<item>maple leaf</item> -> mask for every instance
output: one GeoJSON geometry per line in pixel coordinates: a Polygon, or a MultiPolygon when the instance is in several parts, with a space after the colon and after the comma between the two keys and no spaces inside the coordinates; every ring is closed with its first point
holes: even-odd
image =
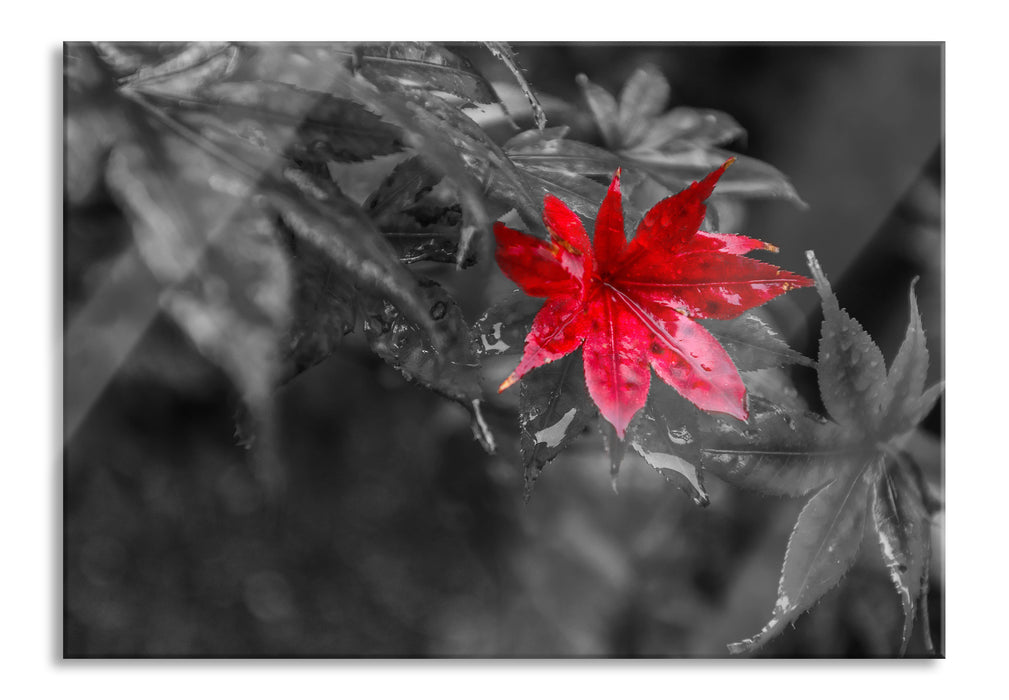
{"type": "Polygon", "coordinates": [[[730,115],[716,110],[678,106],[665,111],[671,92],[670,85],[659,69],[649,64],[637,69],[628,79],[616,97],[584,75],[578,76],[578,83],[607,148],[627,166],[644,172],[658,182],[675,191],[731,156],[736,157],[737,163],[720,187],[719,194],[724,196],[784,198],[800,206],[806,205],[786,177],[772,166],[755,158],[737,154],[723,148],[747,133],[730,115]]]}
{"type": "MultiPolygon", "coordinates": [[[[766,643],[807,610],[840,581],[856,560],[870,510],[881,551],[905,613],[899,654],[905,654],[919,603],[927,596],[930,516],[939,506],[917,464],[903,448],[910,435],[931,410],[941,393],[942,383],[924,389],[929,356],[912,283],[909,295],[910,319],[902,344],[888,372],[880,350],[860,324],[841,308],[812,252],[806,253],[822,300],[823,316],[817,366],[820,393],[830,420],[808,412],[799,402],[776,396],[766,399],[750,388],[751,425],[745,431],[726,421],[712,420],[701,427],[711,443],[700,448],[704,468],[731,483],[775,495],[799,496],[812,494],[799,516],[787,547],[776,601],[769,621],[756,636],[728,646],[733,653],[754,651],[766,643]]],[[[921,608],[926,650],[932,651],[924,603],[921,608]]]]}
{"type": "Polygon", "coordinates": [[[548,242],[495,223],[496,257],[501,269],[529,295],[548,298],[534,319],[519,366],[499,388],[502,392],[531,370],[583,348],[585,385],[604,418],[612,424],[618,438],[623,439],[631,419],[646,403],[652,370],[697,407],[746,420],[745,388],[736,366],[721,345],[695,318],[730,319],[793,288],[812,285],[809,279],[741,255],[757,249],[776,250],[774,246],[743,236],[698,231],[706,211],[705,200],[711,195],[718,180],[733,161],[729,160],[698,182],[660,202],[643,216],[631,241],[625,238],[619,168],[614,176],[597,215],[591,243],[579,217],[556,196],[545,196],[543,218],[551,238],[548,242]]]}

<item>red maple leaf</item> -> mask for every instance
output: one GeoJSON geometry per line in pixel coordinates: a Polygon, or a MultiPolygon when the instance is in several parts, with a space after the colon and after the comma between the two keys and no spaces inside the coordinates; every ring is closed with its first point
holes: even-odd
{"type": "Polygon", "coordinates": [[[532,369],[570,354],[583,344],[584,372],[589,394],[622,440],[633,415],[646,404],[652,370],[700,409],[724,413],[746,421],[745,389],[737,368],[721,345],[694,318],[730,319],[793,288],[813,285],[810,279],[741,255],[756,249],[777,250],[775,246],[742,236],[699,231],[707,208],[704,203],[733,158],[702,179],[652,207],[639,223],[633,240],[626,240],[618,168],[597,215],[592,243],[577,215],[553,194],[545,197],[543,218],[551,238],[548,242],[495,223],[496,259],[503,272],[529,295],[548,299],[534,319],[520,364],[498,390],[502,392],[532,369]]]}

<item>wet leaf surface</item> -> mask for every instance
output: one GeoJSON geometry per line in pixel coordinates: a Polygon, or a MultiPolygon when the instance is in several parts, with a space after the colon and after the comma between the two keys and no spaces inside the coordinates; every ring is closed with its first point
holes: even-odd
{"type": "Polygon", "coordinates": [[[378,293],[394,301],[403,312],[429,334],[435,346],[441,347],[446,341],[441,337],[439,328],[430,317],[429,310],[417,281],[399,262],[392,247],[374,227],[364,211],[340,192],[334,183],[311,175],[295,168],[287,168],[284,175],[303,196],[295,198],[280,190],[266,193],[275,203],[276,209],[286,224],[300,239],[325,252],[334,265],[363,289],[378,293]]]}
{"type": "Polygon", "coordinates": [[[701,464],[699,448],[700,439],[699,411],[669,387],[657,385],[652,391],[646,406],[630,426],[628,438],[631,447],[651,466],[669,482],[675,484],[692,498],[697,505],[708,506],[710,499],[705,489],[701,470],[697,465],[701,464]]]}
{"type": "Polygon", "coordinates": [[[458,205],[434,195],[433,191],[442,180],[441,176],[430,171],[419,158],[413,157],[397,165],[365,203],[364,207],[375,224],[394,247],[400,260],[407,263],[426,261],[450,263],[459,262],[463,269],[476,262],[475,251],[470,251],[465,259],[458,261],[458,254],[462,233],[462,214],[458,205]]]}
{"type": "Polygon", "coordinates": [[[741,255],[767,244],[744,237],[698,232],[706,211],[704,203],[731,160],[689,188],[656,204],[642,219],[631,242],[626,239],[619,172],[614,176],[595,221],[595,233],[591,245],[579,217],[561,199],[547,195],[543,218],[551,237],[550,244],[497,223],[494,230],[498,241],[497,260],[501,270],[530,295],[548,299],[535,318],[519,366],[501,386],[502,391],[532,370],[566,355],[584,344],[585,378],[591,398],[622,440],[633,417],[646,403],[652,372],[700,408],[746,419],[745,389],[735,365],[717,341],[692,318],[730,319],[795,287],[809,286],[810,280],[741,255]]]}
{"type": "Polygon", "coordinates": [[[475,351],[478,357],[488,357],[521,353],[534,318],[543,304],[541,300],[529,297],[517,290],[507,299],[493,306],[479,318],[474,327],[475,351]]]}
{"type": "MultiPolygon", "coordinates": [[[[560,198],[591,227],[597,214],[599,203],[605,197],[606,187],[588,176],[604,176],[609,178],[622,162],[616,155],[598,147],[564,138],[567,127],[539,131],[531,130],[520,133],[508,141],[504,147],[506,153],[519,169],[527,187],[532,188],[541,199],[549,194],[560,198]]],[[[626,200],[623,204],[628,219],[632,222],[640,220],[643,212],[626,200]]]]}
{"type": "Polygon", "coordinates": [[[461,404],[470,414],[473,433],[489,453],[495,450],[494,438],[483,418],[481,409],[482,393],[480,382],[480,366],[472,350],[473,345],[469,328],[456,302],[440,285],[430,280],[421,280],[420,284],[431,318],[448,344],[441,351],[433,346],[427,334],[389,302],[379,297],[360,296],[361,314],[366,338],[374,351],[407,378],[461,404]]]}
{"type": "Polygon", "coordinates": [[[416,91],[410,95],[413,103],[433,118],[440,121],[442,131],[450,140],[461,156],[471,175],[481,183],[488,197],[515,209],[524,222],[533,229],[541,228],[539,200],[533,196],[511,158],[463,111],[434,95],[416,91]]]}
{"type": "Polygon", "coordinates": [[[480,104],[496,102],[497,98],[490,84],[467,59],[442,46],[429,42],[373,42],[353,45],[349,47],[353,68],[370,81],[381,87],[417,87],[450,94],[480,104]]]}
{"type": "Polygon", "coordinates": [[[526,501],[531,495],[533,487],[543,468],[573,442],[591,423],[597,417],[597,411],[586,390],[580,361],[576,354],[545,366],[531,376],[520,387],[519,410],[520,445],[524,472],[524,490],[526,501]]]}
{"type": "Polygon", "coordinates": [[[605,195],[607,187],[585,176],[558,170],[526,164],[520,166],[520,175],[525,185],[540,198],[553,195],[563,199],[585,222],[588,227],[594,222],[598,207],[598,203],[605,195]]]}

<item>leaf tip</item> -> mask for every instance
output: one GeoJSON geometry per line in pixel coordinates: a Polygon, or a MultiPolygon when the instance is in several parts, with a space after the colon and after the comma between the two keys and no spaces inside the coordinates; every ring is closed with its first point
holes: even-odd
{"type": "Polygon", "coordinates": [[[618,167],[614,173],[609,186],[608,190],[608,194],[621,194],[620,181],[622,167],[618,167]]]}
{"type": "MultiPolygon", "coordinates": [[[[624,441],[626,435],[626,431],[633,417],[633,415],[625,417],[622,416],[618,417],[618,422],[615,423],[608,418],[605,418],[613,428],[618,442],[621,443],[624,441]]],[[[619,459],[618,461],[617,468],[619,468],[619,459]]],[[[620,452],[622,456],[622,449],[620,452]]]]}
{"type": "Polygon", "coordinates": [[[822,299],[826,302],[833,299],[833,292],[831,286],[816,257],[814,251],[808,249],[806,252],[807,264],[814,278],[815,284],[822,299]]]}
{"type": "Polygon", "coordinates": [[[470,224],[462,226],[460,237],[460,241],[457,249],[456,260],[456,269],[460,270],[464,269],[470,244],[477,231],[477,226],[470,224]]]}
{"type": "Polygon", "coordinates": [[[496,451],[496,442],[492,433],[482,414],[479,398],[471,400],[472,428],[475,437],[488,454],[494,454],[496,451]]]}
{"type": "Polygon", "coordinates": [[[908,635],[904,634],[902,637],[900,648],[898,654],[898,658],[904,658],[906,655],[910,640],[908,635]]]}
{"type": "Polygon", "coordinates": [[[915,275],[911,281],[909,289],[909,305],[911,310],[912,322],[917,318],[920,325],[920,319],[917,302],[916,293],[916,286],[920,279],[920,275],[915,275]]]}
{"type": "Polygon", "coordinates": [[[726,645],[730,654],[735,655],[741,655],[750,651],[753,645],[752,640],[743,640],[745,641],[730,643],[726,645]]]}
{"type": "Polygon", "coordinates": [[[511,373],[501,384],[498,389],[498,393],[502,393],[518,381],[521,378],[517,371],[511,373]]]}
{"type": "Polygon", "coordinates": [[[745,423],[748,422],[749,413],[746,401],[746,396],[744,392],[738,405],[730,405],[723,409],[720,409],[716,412],[721,412],[745,423]]]}

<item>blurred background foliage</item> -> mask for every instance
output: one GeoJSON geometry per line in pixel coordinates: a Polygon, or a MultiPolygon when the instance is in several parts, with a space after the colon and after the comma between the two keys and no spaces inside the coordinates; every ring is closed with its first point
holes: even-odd
{"type": "MultiPolygon", "coordinates": [[[[131,302],[158,294],[158,285],[145,267],[116,264],[132,247],[129,229],[98,176],[68,179],[64,256],[64,329],[88,312],[82,335],[126,356],[106,388],[67,440],[64,453],[64,652],[66,656],[725,656],[726,644],[758,631],[772,606],[787,537],[803,502],[764,497],[708,479],[711,506],[701,509],[632,454],[627,457],[616,495],[611,491],[608,462],[598,435],[587,435],[547,468],[525,506],[514,409],[506,402],[487,410],[500,449],[488,456],[474,440],[462,408],[408,382],[370,351],[358,332],[347,335],[336,355],[285,385],[276,395],[274,444],[288,484],[279,496],[265,488],[236,424],[237,394],[226,376],[163,314],[141,330],[129,327],[131,302]],[[104,280],[125,274],[136,296],[97,310],[85,305],[104,280]]],[[[574,77],[582,73],[613,93],[644,62],[661,68],[673,88],[671,104],[719,109],[733,116],[749,133],[737,149],[771,164],[787,175],[810,209],[775,200],[747,200],[732,212],[735,231],[773,242],[782,249],[773,262],[793,271],[805,270],[803,250],[815,249],[840,299],[892,360],[906,325],[907,284],[914,275],[931,357],[929,384],[942,377],[942,47],[938,45],[776,45],[516,44],[519,59],[552,124],[570,123],[573,138],[601,144],[574,77]]],[[[889,656],[896,653],[901,619],[899,603],[875,547],[864,547],[855,569],[791,630],[761,652],[773,656],[889,656]]],[[[470,322],[510,287],[492,265],[445,274],[470,322]]],[[[820,317],[815,292],[789,294],[775,314],[796,349],[814,357],[820,317]]],[[[942,402],[909,446],[932,480],[941,481],[942,402]]],[[[933,637],[942,637],[943,564],[941,515],[935,526],[931,600],[933,637]]],[[[484,51],[460,46],[506,99],[514,79],[484,51]]],[[[67,158],[92,145],[67,125],[67,158]]],[[[66,346],[64,375],[67,386],[75,381],[74,347],[66,346]]],[[[798,369],[795,380],[815,385],[814,374],[798,369]]],[[[532,121],[516,107],[516,119],[526,128],[532,121]]]]}

